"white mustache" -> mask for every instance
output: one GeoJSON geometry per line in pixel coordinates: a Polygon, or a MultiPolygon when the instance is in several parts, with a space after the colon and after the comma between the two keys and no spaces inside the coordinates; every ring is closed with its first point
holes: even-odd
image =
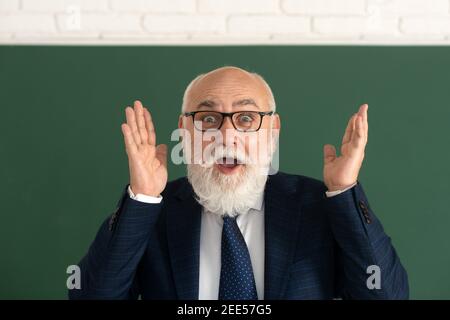
{"type": "Polygon", "coordinates": [[[216,146],[218,147],[213,148],[211,154],[206,154],[204,163],[202,166],[206,167],[210,167],[216,163],[222,163],[231,164],[235,162],[235,161],[239,164],[244,164],[249,162],[249,160],[245,153],[241,151],[234,148],[229,148],[221,146],[216,146]],[[222,159],[226,159],[225,161],[222,159]]]}

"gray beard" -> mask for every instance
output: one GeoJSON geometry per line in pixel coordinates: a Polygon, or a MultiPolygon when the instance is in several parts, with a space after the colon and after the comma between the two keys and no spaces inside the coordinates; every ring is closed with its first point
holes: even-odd
{"type": "Polygon", "coordinates": [[[233,216],[246,214],[255,204],[262,194],[264,190],[268,175],[267,170],[258,165],[246,164],[239,173],[229,175],[223,174],[213,167],[215,166],[203,167],[197,164],[187,164],[187,177],[192,186],[198,201],[207,212],[223,216],[233,216]]]}

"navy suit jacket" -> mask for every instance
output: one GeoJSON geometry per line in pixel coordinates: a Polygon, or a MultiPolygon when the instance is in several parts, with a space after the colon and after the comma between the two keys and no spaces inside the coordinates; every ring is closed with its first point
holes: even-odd
{"type": "MultiPolygon", "coordinates": [[[[325,193],[327,189],[323,182],[304,176],[279,173],[268,177],[264,197],[265,251],[264,299],[407,299],[409,292],[407,275],[391,242],[371,208],[360,184],[334,197],[327,198],[325,193]],[[366,268],[372,264],[380,267],[381,289],[369,289],[366,283],[369,276],[366,268]]],[[[137,299],[139,295],[143,299],[198,299],[199,287],[199,255],[201,220],[201,207],[196,200],[192,187],[185,177],[168,183],[163,193],[163,201],[159,204],[141,203],[130,198],[125,190],[114,213],[104,222],[88,252],[79,264],[81,271],[81,289],[69,290],[69,299],[137,299]]]]}

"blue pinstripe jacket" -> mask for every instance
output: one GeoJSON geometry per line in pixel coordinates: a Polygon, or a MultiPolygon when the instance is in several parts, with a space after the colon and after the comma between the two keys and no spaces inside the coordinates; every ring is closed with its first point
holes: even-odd
{"type": "MultiPolygon", "coordinates": [[[[268,178],[264,197],[265,207],[265,258],[264,299],[407,299],[409,294],[407,274],[381,224],[372,211],[360,183],[335,197],[327,198],[325,194],[326,188],[323,182],[304,176],[279,173],[268,178]],[[367,267],[376,264],[380,269],[381,289],[368,289],[367,284],[367,267]]],[[[81,289],[69,290],[69,299],[137,299],[139,295],[143,299],[198,299],[199,283],[199,256],[201,208],[186,177],[168,183],[163,194],[163,201],[159,204],[147,204],[133,200],[124,192],[114,213],[103,223],[86,255],[79,264],[81,271],[81,289]]]]}

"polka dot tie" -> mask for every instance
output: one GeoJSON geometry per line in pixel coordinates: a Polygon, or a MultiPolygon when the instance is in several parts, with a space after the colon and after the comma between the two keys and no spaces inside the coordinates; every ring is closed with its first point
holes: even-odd
{"type": "Polygon", "coordinates": [[[219,300],[256,300],[258,299],[251,261],[248,249],[244,239],[236,221],[236,217],[224,217],[223,222],[221,252],[221,268],[219,294],[219,300]]]}

